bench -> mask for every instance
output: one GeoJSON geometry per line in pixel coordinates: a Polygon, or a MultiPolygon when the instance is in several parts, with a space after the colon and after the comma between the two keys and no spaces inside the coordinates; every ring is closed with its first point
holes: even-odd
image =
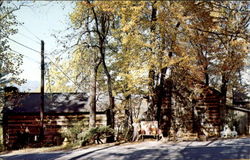
{"type": "Polygon", "coordinates": [[[181,136],[181,140],[186,141],[194,141],[198,140],[198,133],[193,133],[187,132],[189,133],[183,133],[182,138],[181,136]]]}
{"type": "Polygon", "coordinates": [[[148,137],[152,137],[158,140],[162,137],[162,132],[158,127],[158,121],[141,121],[140,124],[139,137],[141,137],[144,141],[144,138],[148,137]]]}

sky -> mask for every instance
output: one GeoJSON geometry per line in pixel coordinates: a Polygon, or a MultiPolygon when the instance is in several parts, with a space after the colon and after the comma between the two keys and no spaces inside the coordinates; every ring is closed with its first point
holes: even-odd
{"type": "MultiPolygon", "coordinates": [[[[68,1],[60,2],[36,1],[38,2],[28,2],[28,4],[32,6],[28,7],[23,7],[19,10],[14,13],[17,17],[17,21],[24,24],[17,26],[18,33],[10,37],[12,39],[23,44],[40,52],[41,48],[41,40],[45,41],[45,56],[51,56],[50,53],[57,49],[57,45],[56,40],[52,35],[64,30],[68,27],[69,19],[69,14],[73,9],[74,6],[73,3],[68,1]]],[[[33,91],[38,89],[40,85],[40,65],[41,57],[39,53],[35,52],[24,47],[14,42],[10,41],[10,45],[11,49],[20,53],[24,55],[23,60],[23,64],[21,68],[24,72],[19,77],[26,79],[27,83],[21,86],[20,91],[33,91]]],[[[45,62],[48,62],[48,59],[45,59],[45,62]]]]}

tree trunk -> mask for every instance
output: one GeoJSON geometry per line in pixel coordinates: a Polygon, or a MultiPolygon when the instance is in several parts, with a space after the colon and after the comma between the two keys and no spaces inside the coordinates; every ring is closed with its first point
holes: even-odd
{"type": "MultiPolygon", "coordinates": [[[[112,83],[111,76],[106,65],[105,58],[104,54],[102,54],[102,62],[104,69],[104,71],[107,77],[108,88],[109,102],[109,109],[107,116],[107,125],[109,125],[113,130],[115,126],[115,115],[114,111],[115,105],[114,99],[112,91],[112,83]]],[[[113,142],[114,140],[114,135],[111,136],[107,138],[107,142],[113,142]]]]}
{"type": "Polygon", "coordinates": [[[226,105],[226,101],[227,89],[227,85],[228,81],[225,76],[226,75],[222,75],[222,82],[221,89],[222,99],[221,103],[224,107],[226,105]]]}
{"type": "MultiPolygon", "coordinates": [[[[158,120],[158,124],[159,126],[163,131],[164,136],[166,136],[168,133],[171,126],[171,121],[169,121],[169,127],[168,124],[164,122],[166,122],[166,117],[170,120],[169,116],[172,116],[171,104],[172,90],[172,85],[171,80],[169,77],[166,81],[166,73],[168,68],[166,67],[165,67],[161,69],[160,83],[158,87],[157,98],[158,96],[157,103],[157,115],[156,119],[158,120]]],[[[172,52],[168,52],[170,53],[168,55],[170,59],[172,56],[172,52]]],[[[163,41],[163,45],[164,47],[165,42],[165,41],[163,41]]],[[[163,49],[164,51],[165,47],[163,49]]]]}
{"type": "Polygon", "coordinates": [[[96,126],[96,98],[97,82],[97,74],[98,68],[100,64],[99,62],[98,64],[97,64],[93,67],[92,72],[90,76],[91,76],[91,86],[90,91],[89,106],[90,110],[89,125],[90,128],[96,126]]]}
{"type": "Polygon", "coordinates": [[[161,118],[161,113],[162,101],[163,99],[166,95],[164,86],[165,76],[167,69],[167,67],[166,67],[162,69],[161,72],[160,83],[158,87],[157,88],[157,105],[156,103],[157,107],[157,116],[156,118],[160,126],[161,118]]]}
{"type": "Polygon", "coordinates": [[[221,117],[221,124],[224,124],[225,120],[224,118],[226,113],[226,100],[227,96],[226,98],[227,92],[227,86],[228,80],[227,80],[225,75],[222,75],[222,79],[221,92],[222,97],[221,98],[221,111],[220,109],[221,117]]]}
{"type": "MultiPolygon", "coordinates": [[[[106,37],[108,33],[109,29],[109,16],[104,13],[98,17],[97,15],[94,7],[92,7],[92,11],[94,15],[95,24],[96,30],[98,36],[99,44],[99,51],[101,58],[101,62],[103,66],[105,74],[107,77],[108,88],[109,102],[109,107],[107,110],[107,125],[109,125],[113,130],[115,125],[115,121],[114,116],[115,118],[114,111],[115,105],[114,98],[112,92],[112,83],[111,76],[108,70],[105,60],[106,60],[105,57],[106,53],[105,52],[105,45],[106,37]]],[[[107,142],[113,142],[114,140],[114,135],[111,136],[107,138],[107,142]]]]}
{"type": "MultiPolygon", "coordinates": [[[[155,92],[156,91],[155,88],[155,72],[153,68],[155,66],[151,66],[151,69],[149,71],[149,81],[148,85],[149,93],[149,106],[147,114],[147,119],[150,120],[157,120],[156,117],[157,115],[155,107],[156,107],[156,99],[155,101],[156,97],[155,92]]],[[[157,8],[154,6],[156,2],[155,0],[152,4],[151,21],[153,23],[157,20],[156,16],[157,12],[157,8]]],[[[151,32],[154,32],[155,30],[155,24],[152,24],[150,30],[151,28],[151,32]]]]}
{"type": "Polygon", "coordinates": [[[209,86],[209,76],[208,71],[208,67],[207,65],[204,69],[205,74],[204,72],[205,78],[205,82],[206,86],[209,86]]]}
{"type": "Polygon", "coordinates": [[[171,129],[172,113],[172,84],[173,86],[172,81],[171,79],[167,79],[165,82],[164,88],[164,97],[162,97],[162,105],[160,111],[161,109],[160,122],[160,126],[158,126],[162,129],[163,133],[164,138],[165,137],[169,135],[170,127],[171,129]]]}
{"type": "Polygon", "coordinates": [[[149,100],[149,106],[147,114],[147,120],[155,120],[156,113],[155,109],[156,101],[155,103],[156,99],[155,101],[156,98],[154,85],[155,86],[154,80],[155,78],[155,73],[153,69],[150,69],[149,74],[149,79],[148,88],[149,92],[148,90],[149,93],[148,98],[149,96],[148,102],[149,100]]]}
{"type": "Polygon", "coordinates": [[[131,95],[129,95],[125,97],[126,104],[125,107],[125,117],[126,115],[125,120],[124,126],[128,128],[126,129],[129,129],[129,126],[132,125],[131,121],[132,123],[131,117],[132,119],[132,114],[130,113],[132,113],[131,109],[130,104],[131,95]]]}

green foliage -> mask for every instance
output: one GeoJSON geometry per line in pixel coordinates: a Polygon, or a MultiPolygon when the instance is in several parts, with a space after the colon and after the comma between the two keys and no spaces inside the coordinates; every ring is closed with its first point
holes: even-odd
{"type": "MultiPolygon", "coordinates": [[[[24,82],[24,80],[17,77],[23,71],[19,68],[22,64],[22,60],[23,56],[19,54],[15,53],[12,52],[9,45],[9,41],[8,38],[12,35],[16,34],[17,32],[16,26],[19,24],[16,19],[16,17],[13,13],[17,10],[20,9],[21,5],[12,5],[13,3],[5,1],[0,1],[0,113],[1,112],[4,105],[4,101],[2,92],[3,92],[4,87],[11,84],[20,84],[24,82]]],[[[0,150],[4,149],[3,148],[2,139],[2,128],[0,131],[1,140],[0,146],[0,150]]],[[[0,115],[0,120],[2,120],[2,113],[0,115]]]]}
{"type": "Polygon", "coordinates": [[[129,127],[125,128],[124,126],[124,129],[119,131],[117,134],[117,140],[120,141],[126,141],[124,142],[132,141],[133,137],[133,128],[132,127],[128,128],[129,127]]]}
{"type": "Polygon", "coordinates": [[[78,137],[81,141],[81,143],[82,145],[91,144],[95,143],[95,139],[99,145],[100,141],[102,143],[104,143],[100,140],[106,138],[112,135],[113,135],[114,131],[113,129],[108,126],[99,126],[97,127],[90,128],[86,131],[81,133],[78,137]]]}
{"type": "Polygon", "coordinates": [[[0,89],[6,85],[6,84],[13,83],[19,84],[23,82],[23,81],[16,77],[23,71],[20,70],[20,66],[22,63],[22,55],[14,53],[10,50],[9,42],[8,38],[12,35],[16,33],[17,33],[17,31],[16,27],[19,23],[17,22],[16,17],[13,13],[15,11],[21,8],[14,5],[11,5],[11,2],[1,2],[0,5],[0,89]]]}
{"type": "Polygon", "coordinates": [[[85,131],[87,128],[86,121],[83,120],[76,123],[74,123],[73,122],[72,127],[64,128],[63,127],[60,131],[62,135],[62,137],[67,138],[67,140],[71,143],[77,143],[79,139],[78,140],[78,135],[85,131]]]}
{"type": "Polygon", "coordinates": [[[95,142],[96,139],[99,144],[100,142],[102,143],[101,139],[103,139],[113,134],[115,132],[108,126],[101,126],[90,128],[88,128],[88,126],[85,120],[83,120],[76,123],[73,123],[71,127],[61,129],[60,132],[62,135],[62,137],[67,138],[68,142],[72,145],[83,145],[96,143],[95,142]]]}

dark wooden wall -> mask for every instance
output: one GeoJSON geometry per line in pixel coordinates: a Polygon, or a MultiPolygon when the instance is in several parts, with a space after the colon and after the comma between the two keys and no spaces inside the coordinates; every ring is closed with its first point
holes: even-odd
{"type": "Polygon", "coordinates": [[[208,136],[219,136],[220,131],[221,127],[220,128],[221,122],[221,97],[219,92],[215,90],[208,88],[206,89],[204,89],[204,96],[200,98],[199,104],[197,109],[202,118],[202,123],[203,121],[201,128],[204,129],[203,131],[207,132],[208,136]]]}
{"type": "MultiPolygon", "coordinates": [[[[39,114],[34,114],[12,114],[4,115],[3,120],[3,125],[4,143],[7,148],[20,148],[19,143],[27,143],[29,143],[25,145],[38,145],[38,142],[35,141],[35,136],[38,138],[40,132],[39,129],[39,118],[40,120],[39,114]],[[27,141],[28,138],[28,142],[27,141]]],[[[82,120],[86,121],[86,125],[88,125],[89,117],[89,113],[74,114],[66,113],[68,114],[45,114],[44,121],[45,126],[44,133],[44,139],[42,143],[48,145],[60,145],[63,140],[59,131],[63,127],[68,127],[72,125],[72,123],[82,120]]],[[[106,115],[103,111],[97,114],[97,125],[106,125],[106,115]]],[[[21,144],[24,145],[26,144],[21,144]]]]}

